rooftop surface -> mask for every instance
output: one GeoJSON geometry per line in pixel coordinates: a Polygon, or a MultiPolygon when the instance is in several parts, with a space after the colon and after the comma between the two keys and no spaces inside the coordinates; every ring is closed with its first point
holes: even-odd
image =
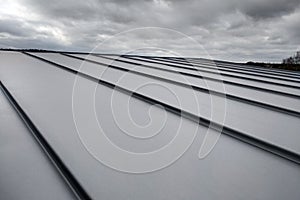
{"type": "Polygon", "coordinates": [[[3,199],[183,199],[299,199],[300,173],[300,73],[291,71],[267,69],[249,65],[196,58],[164,57],[129,55],[111,55],[63,52],[0,51],[1,102],[0,107],[0,157],[2,165],[0,169],[0,192],[3,199]]]}

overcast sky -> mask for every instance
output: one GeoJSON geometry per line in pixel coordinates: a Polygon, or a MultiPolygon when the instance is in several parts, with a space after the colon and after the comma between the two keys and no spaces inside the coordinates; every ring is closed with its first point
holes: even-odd
{"type": "Polygon", "coordinates": [[[176,55],[210,57],[217,59],[236,61],[261,61],[280,62],[282,58],[287,57],[300,49],[300,0],[190,0],[178,0],[170,1],[156,0],[152,1],[130,0],[86,0],[82,1],[66,0],[56,0],[52,1],[38,0],[0,0],[0,48],[6,48],[10,47],[17,48],[35,48],[76,51],[98,51],[118,53],[139,52],[148,52],[144,49],[150,49],[159,54],[168,51],[176,55]],[[145,27],[161,27],[159,28],[143,28],[145,27]],[[102,41],[106,41],[103,46],[102,41]]]}

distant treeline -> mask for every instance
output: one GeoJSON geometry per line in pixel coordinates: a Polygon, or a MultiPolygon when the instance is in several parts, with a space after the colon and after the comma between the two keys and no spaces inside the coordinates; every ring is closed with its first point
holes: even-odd
{"type": "Polygon", "coordinates": [[[300,71],[300,64],[296,64],[280,63],[282,64],[278,63],[269,63],[257,62],[253,62],[252,61],[245,63],[248,65],[252,65],[260,67],[271,68],[280,69],[289,70],[300,71]]]}
{"type": "Polygon", "coordinates": [[[37,49],[20,49],[6,48],[0,48],[0,50],[5,51],[21,51],[36,52],[57,52],[52,50],[37,49]]]}
{"type": "Polygon", "coordinates": [[[281,64],[277,63],[269,63],[257,62],[253,62],[251,61],[246,63],[246,64],[251,65],[262,67],[271,68],[281,69],[288,70],[300,71],[300,53],[299,51],[294,54],[294,55],[287,58],[283,59],[281,64]]]}
{"type": "Polygon", "coordinates": [[[300,51],[296,52],[296,54],[288,58],[284,59],[283,59],[282,63],[285,64],[300,64],[300,51]]]}

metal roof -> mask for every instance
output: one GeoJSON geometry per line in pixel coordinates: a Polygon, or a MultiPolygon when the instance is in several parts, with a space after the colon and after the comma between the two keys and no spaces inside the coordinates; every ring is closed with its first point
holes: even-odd
{"type": "Polygon", "coordinates": [[[127,55],[122,56],[116,55],[92,54],[65,52],[14,52],[0,51],[1,106],[0,123],[1,161],[6,164],[0,170],[0,190],[6,198],[40,199],[40,194],[45,199],[66,199],[70,198],[87,199],[252,199],[298,199],[300,195],[300,134],[300,73],[297,72],[263,68],[235,63],[196,58],[162,57],[127,55]],[[155,170],[158,164],[146,159],[141,164],[130,157],[119,158],[114,150],[105,148],[107,144],[98,132],[104,132],[109,139],[122,149],[142,155],[147,152],[154,152],[178,136],[173,151],[183,151],[178,158],[169,161],[168,165],[155,170]],[[203,159],[199,159],[199,150],[207,139],[212,141],[203,159]],[[28,188],[26,182],[37,186],[28,188]],[[146,173],[134,169],[144,168],[146,173]],[[34,176],[37,170],[41,176],[34,176]],[[15,175],[17,170],[20,181],[15,175]],[[107,162],[101,162],[100,156],[107,162]],[[118,163],[122,168],[115,168],[118,163]],[[11,189],[17,186],[20,190],[11,189]]]}

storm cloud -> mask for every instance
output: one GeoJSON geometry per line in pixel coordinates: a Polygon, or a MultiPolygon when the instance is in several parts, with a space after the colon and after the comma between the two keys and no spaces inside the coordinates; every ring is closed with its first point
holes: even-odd
{"type": "Polygon", "coordinates": [[[88,0],[82,1],[60,0],[47,1],[39,0],[0,0],[1,4],[0,11],[0,48],[34,48],[75,51],[96,51],[116,53],[126,53],[131,52],[146,53],[145,49],[154,49],[157,54],[163,54],[162,49],[185,56],[210,57],[217,59],[237,61],[260,61],[277,62],[299,50],[300,38],[300,0],[294,0],[209,0],[187,0],[183,1],[147,0],[143,1],[131,0],[88,0]],[[147,29],[143,27],[160,27],[147,29]],[[105,45],[99,48],[104,40],[105,45]],[[203,54],[204,50],[207,55],[203,54]]]}

